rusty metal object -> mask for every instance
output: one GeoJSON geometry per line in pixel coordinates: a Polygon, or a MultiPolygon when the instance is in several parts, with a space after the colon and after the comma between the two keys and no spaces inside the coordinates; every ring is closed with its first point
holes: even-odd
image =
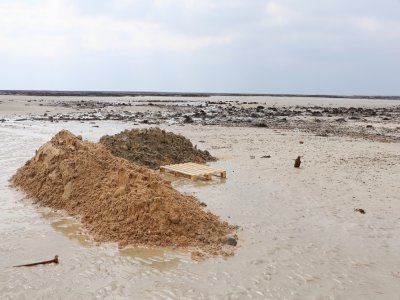
{"type": "Polygon", "coordinates": [[[55,255],[54,259],[46,261],[39,262],[35,263],[20,265],[19,265],[13,267],[30,267],[39,265],[44,264],[53,264],[51,263],[57,264],[59,263],[58,259],[58,255],[55,255]]]}

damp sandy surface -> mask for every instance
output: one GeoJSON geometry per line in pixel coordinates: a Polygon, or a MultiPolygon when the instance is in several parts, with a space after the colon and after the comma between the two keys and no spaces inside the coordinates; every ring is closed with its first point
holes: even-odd
{"type": "Polygon", "coordinates": [[[226,181],[195,182],[166,175],[178,190],[193,194],[208,205],[207,209],[234,224],[239,225],[239,246],[234,257],[226,259],[214,258],[201,262],[192,261],[187,251],[167,249],[119,249],[115,244],[95,245],[81,229],[77,220],[62,214],[33,206],[21,193],[8,187],[8,180],[23,163],[34,155],[36,149],[61,129],[65,129],[96,142],[103,134],[113,134],[133,126],[129,123],[106,121],[95,122],[99,127],[95,128],[89,123],[71,122],[57,123],[21,121],[0,123],[0,206],[0,294],[3,299],[247,299],[399,299],[400,291],[400,143],[382,143],[338,137],[320,137],[298,132],[279,131],[262,128],[227,128],[207,126],[161,126],[164,129],[183,134],[201,149],[207,149],[221,160],[210,165],[227,170],[228,177],[226,181]],[[56,253],[60,258],[60,265],[29,268],[13,268],[9,266],[52,259],[56,253]],[[293,161],[299,154],[304,158],[300,169],[293,169],[293,161]],[[364,208],[366,215],[355,212],[353,208],[364,208]],[[271,158],[260,158],[267,155],[271,158]]]}

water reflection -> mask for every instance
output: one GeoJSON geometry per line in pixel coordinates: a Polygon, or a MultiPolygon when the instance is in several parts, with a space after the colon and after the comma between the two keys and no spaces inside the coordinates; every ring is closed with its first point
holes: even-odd
{"type": "Polygon", "coordinates": [[[92,244],[93,242],[90,236],[86,234],[83,232],[81,227],[75,220],[67,219],[62,219],[64,220],[57,221],[52,223],[51,226],[58,231],[63,233],[71,239],[73,240],[77,240],[80,244],[84,246],[88,246],[92,244]]]}
{"type": "Polygon", "coordinates": [[[150,248],[132,247],[128,247],[119,250],[120,255],[127,257],[132,257],[143,265],[152,267],[160,271],[166,271],[178,267],[181,260],[177,255],[184,255],[184,252],[180,253],[178,252],[172,253],[172,250],[165,248],[150,248]]]}
{"type": "MultiPolygon", "coordinates": [[[[188,253],[167,248],[155,248],[133,247],[119,248],[117,253],[123,257],[129,257],[143,265],[149,267],[162,271],[170,270],[177,267],[181,260],[179,256],[184,257],[188,253]]],[[[64,215],[60,212],[53,211],[43,208],[40,212],[44,218],[49,220],[53,228],[57,231],[62,233],[72,240],[78,241],[80,245],[87,247],[96,245],[93,239],[88,233],[86,233],[78,219],[64,215]]]]}
{"type": "Polygon", "coordinates": [[[159,173],[164,180],[171,182],[174,187],[177,188],[187,186],[189,185],[198,188],[221,185],[226,183],[227,179],[225,178],[221,178],[213,176],[211,180],[206,180],[198,179],[194,181],[189,178],[190,177],[185,177],[182,175],[178,177],[171,173],[159,173]]]}
{"type": "Polygon", "coordinates": [[[40,212],[44,218],[50,220],[52,226],[55,230],[64,234],[72,240],[75,240],[79,242],[79,244],[86,247],[94,244],[92,237],[88,234],[85,231],[82,227],[80,222],[76,218],[70,217],[54,211],[44,210],[40,212]]]}

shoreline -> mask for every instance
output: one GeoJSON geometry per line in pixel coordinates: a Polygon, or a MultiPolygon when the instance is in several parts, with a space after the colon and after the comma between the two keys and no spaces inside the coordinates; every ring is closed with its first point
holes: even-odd
{"type": "Polygon", "coordinates": [[[392,95],[342,95],[318,94],[274,93],[237,93],[201,92],[166,92],[144,91],[74,91],[52,90],[0,90],[0,95],[12,95],[35,96],[84,96],[107,97],[123,97],[127,96],[136,97],[140,96],[185,97],[200,97],[223,96],[228,96],[273,97],[311,98],[345,99],[354,99],[377,100],[400,100],[400,96],[392,95]]]}

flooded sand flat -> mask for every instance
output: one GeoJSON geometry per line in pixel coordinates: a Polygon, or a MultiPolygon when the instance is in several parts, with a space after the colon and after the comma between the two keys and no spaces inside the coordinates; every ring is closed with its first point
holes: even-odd
{"type": "Polygon", "coordinates": [[[177,298],[216,299],[349,299],[396,299],[400,292],[400,263],[397,256],[400,246],[400,185],[397,178],[400,173],[400,144],[375,142],[339,137],[321,137],[295,131],[282,131],[263,128],[243,128],[211,126],[161,126],[162,129],[185,135],[202,149],[207,149],[220,160],[210,166],[227,170],[228,179],[224,181],[195,182],[166,175],[177,189],[194,195],[207,204],[207,209],[233,224],[239,225],[239,247],[231,259],[214,258],[201,262],[192,261],[187,251],[168,249],[119,249],[115,244],[97,245],[80,238],[79,227],[72,219],[56,214],[46,216],[42,208],[35,207],[19,192],[8,187],[8,180],[18,168],[34,155],[36,149],[62,128],[96,142],[103,134],[114,134],[124,129],[137,127],[128,122],[108,121],[97,121],[98,128],[89,123],[71,122],[54,123],[34,121],[11,122],[0,123],[0,163],[3,169],[0,175],[1,211],[0,235],[0,295],[6,299],[54,298],[59,299],[115,299],[172,299],[177,298]],[[16,269],[9,266],[53,258],[56,253],[60,258],[60,265],[16,269]],[[298,170],[293,168],[293,161],[298,155],[302,156],[302,166],[298,170]],[[365,215],[355,212],[354,208],[365,208],[365,215]],[[271,158],[260,158],[267,155],[271,158]]]}

